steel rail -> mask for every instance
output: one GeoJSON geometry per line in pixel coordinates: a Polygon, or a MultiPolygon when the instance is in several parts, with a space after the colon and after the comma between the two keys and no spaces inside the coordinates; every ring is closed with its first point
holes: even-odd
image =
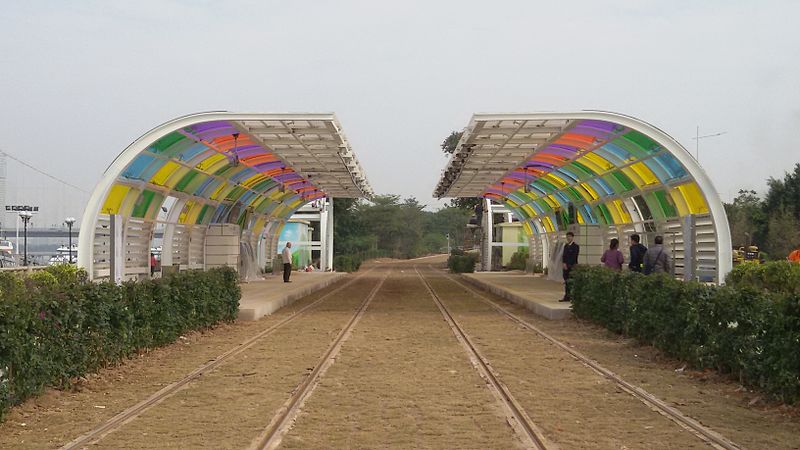
{"type": "Polygon", "coordinates": [[[168,385],[156,392],[146,399],[128,408],[104,422],[95,428],[62,446],[60,450],[72,450],[82,448],[97,442],[176,393],[190,382],[204,374],[213,370],[229,359],[240,354],[254,345],[261,339],[273,333],[339,292],[348,287],[376,268],[371,268],[305,306],[268,328],[259,332],[241,343],[210,361],[198,367],[182,378],[168,385]]]}
{"type": "Polygon", "coordinates": [[[380,281],[370,292],[360,305],[346,325],[342,329],[323,355],[312,371],[294,391],[294,392],[274,416],[263,432],[255,439],[249,448],[256,449],[273,449],[279,446],[284,436],[291,427],[304,402],[311,394],[327,370],[334,362],[343,344],[350,336],[354,328],[361,319],[374,298],[391,272],[390,268],[380,281]]]}
{"type": "Polygon", "coordinates": [[[506,317],[525,328],[537,334],[559,348],[565,351],[600,375],[614,383],[623,390],[639,400],[652,410],[664,416],[713,447],[718,449],[731,450],[741,450],[745,448],[683,413],[642,388],[626,381],[618,375],[582,353],[570,347],[534,325],[511,312],[469,286],[448,274],[443,273],[444,278],[460,286],[506,317]]]}
{"type": "Polygon", "coordinates": [[[468,335],[452,315],[430,284],[415,266],[414,269],[456,337],[467,352],[473,365],[487,384],[492,392],[500,401],[505,408],[509,422],[528,447],[541,450],[556,449],[556,445],[549,441],[530,418],[508,389],[501,381],[488,362],[477,349],[468,335]]]}

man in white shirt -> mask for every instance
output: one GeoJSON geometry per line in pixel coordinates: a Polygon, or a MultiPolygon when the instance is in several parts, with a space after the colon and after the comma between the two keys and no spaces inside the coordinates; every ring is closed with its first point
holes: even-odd
{"type": "Polygon", "coordinates": [[[287,242],[285,247],[282,252],[283,268],[283,281],[287,283],[291,281],[289,279],[290,277],[292,264],[291,253],[291,246],[292,246],[291,242],[287,242]]]}

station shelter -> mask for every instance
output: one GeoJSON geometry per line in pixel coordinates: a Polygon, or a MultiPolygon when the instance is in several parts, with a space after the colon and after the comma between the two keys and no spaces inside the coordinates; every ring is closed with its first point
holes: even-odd
{"type": "MultiPolygon", "coordinates": [[[[150,251],[155,235],[164,235],[160,266],[169,270],[204,269],[219,266],[235,267],[245,279],[254,276],[277,255],[280,233],[291,216],[305,205],[314,203],[327,213],[322,221],[326,229],[320,240],[325,241],[325,249],[332,251],[332,198],[337,197],[371,197],[372,189],[334,114],[297,114],[206,112],[179,117],[154,128],[137,139],[115,158],[92,193],[82,219],[79,238],[79,265],[86,269],[91,279],[111,279],[118,282],[150,275],[150,251]]],[[[324,265],[330,266],[331,255],[326,251],[324,265]]]]}
{"type": "MultiPolygon", "coordinates": [[[[656,235],[661,235],[674,263],[674,275],[681,279],[722,282],[733,265],[730,232],[723,205],[708,176],[685,148],[662,130],[641,120],[622,114],[599,111],[582,111],[573,113],[475,114],[467,126],[434,191],[434,197],[479,197],[483,199],[482,210],[490,212],[501,206],[510,211],[526,232],[531,263],[546,268],[555,264],[555,250],[571,230],[581,246],[580,264],[600,264],[600,258],[612,238],[618,238],[624,255],[629,235],[640,234],[644,245],[651,246],[656,235]]],[[[480,268],[491,271],[491,261],[495,213],[482,214],[480,268]]]]}

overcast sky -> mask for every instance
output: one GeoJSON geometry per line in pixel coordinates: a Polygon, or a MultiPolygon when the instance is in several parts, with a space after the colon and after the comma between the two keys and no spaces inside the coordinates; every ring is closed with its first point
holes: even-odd
{"type": "MultiPolygon", "coordinates": [[[[700,161],[726,202],[742,187],[763,192],[766,177],[778,177],[800,160],[800,36],[796,23],[800,1],[496,1],[330,1],[121,1],[4,1],[0,21],[0,148],[90,192],[111,160],[132,141],[152,127],[182,114],[212,110],[255,112],[336,112],[376,192],[411,196],[437,207],[430,195],[446,162],[438,146],[451,130],[463,129],[473,112],[519,112],[600,109],[630,114],[662,128],[694,153],[696,125],[702,134],[728,132],[700,142],[700,161]]],[[[9,160],[8,203],[39,203],[42,224],[59,222],[64,215],[79,215],[88,195],[47,180],[9,160]]]]}

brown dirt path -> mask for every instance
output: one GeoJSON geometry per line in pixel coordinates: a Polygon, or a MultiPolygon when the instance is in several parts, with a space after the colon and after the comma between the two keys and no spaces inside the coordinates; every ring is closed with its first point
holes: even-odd
{"type": "Polygon", "coordinates": [[[283,448],[517,448],[522,445],[507,422],[499,405],[471,364],[413,270],[407,265],[403,273],[397,272],[386,282],[337,358],[336,364],[332,366],[303,407],[294,427],[283,440],[283,448]]]}
{"type": "Polygon", "coordinates": [[[40,395],[10,410],[6,419],[0,426],[0,449],[56,448],[85,433],[117,414],[228,350],[237,346],[243,341],[278,322],[327,293],[347,282],[348,278],[300,300],[270,316],[254,322],[236,322],[200,332],[188,333],[173,344],[143,353],[116,366],[107,368],[78,381],[72,389],[66,390],[48,389],[40,395]]]}
{"type": "Polygon", "coordinates": [[[381,273],[371,273],[274,333],[260,340],[257,344],[215,370],[193,381],[185,388],[100,442],[95,448],[108,449],[160,448],[245,448],[267,425],[274,414],[309,373],[330,344],[380,278],[381,273]]]}
{"type": "Polygon", "coordinates": [[[708,448],[701,440],[655,412],[544,339],[518,326],[501,316],[487,305],[469,296],[465,296],[439,273],[425,270],[424,274],[436,292],[500,377],[534,422],[540,426],[546,436],[563,448],[616,448],[639,449],[662,448],[708,448]]]}
{"type": "MultiPolygon", "coordinates": [[[[674,359],[666,357],[653,347],[640,345],[635,340],[623,338],[601,327],[575,319],[554,321],[545,319],[520,306],[487,292],[480,291],[482,295],[490,298],[501,306],[561,341],[570,345],[619,375],[660,398],[688,415],[747,448],[800,449],[800,411],[795,408],[764,401],[762,395],[748,390],[724,376],[709,372],[702,373],[684,369],[684,364],[674,359]]],[[[465,288],[451,286],[462,294],[460,298],[471,296],[465,288]]],[[[516,326],[511,321],[506,319],[510,327],[516,326]]]]}

